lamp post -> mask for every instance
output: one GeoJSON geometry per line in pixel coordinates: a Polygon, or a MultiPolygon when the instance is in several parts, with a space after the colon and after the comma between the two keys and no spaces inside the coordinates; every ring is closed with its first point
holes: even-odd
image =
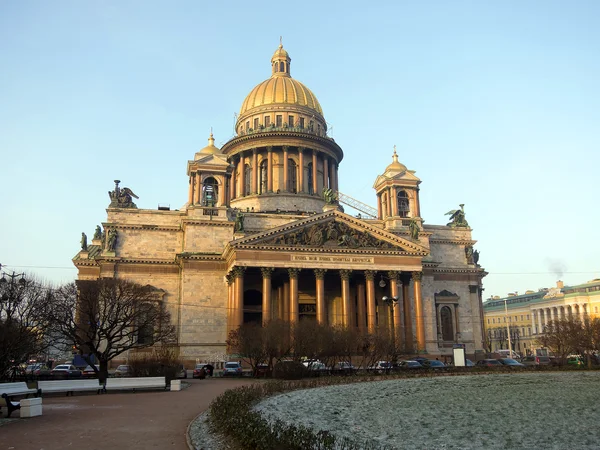
{"type": "MultiPolygon", "coordinates": [[[[17,282],[20,286],[24,286],[26,283],[24,276],[26,274],[22,273],[18,274],[13,271],[12,274],[7,273],[3,271],[1,273],[2,277],[0,279],[0,284],[4,285],[7,283],[9,283],[10,287],[9,289],[12,296],[13,293],[12,290],[15,284],[15,279],[19,277],[21,278],[17,282]],[[10,278],[10,284],[8,281],[6,277],[10,278]]],[[[9,300],[9,295],[5,292],[2,297],[2,300],[5,301],[9,300]]],[[[0,264],[0,271],[2,268],[2,264],[0,264]]]]}

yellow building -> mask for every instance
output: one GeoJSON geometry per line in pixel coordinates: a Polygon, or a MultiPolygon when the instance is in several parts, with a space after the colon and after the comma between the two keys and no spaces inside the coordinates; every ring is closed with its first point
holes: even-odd
{"type": "Polygon", "coordinates": [[[558,281],[556,287],[534,291],[528,291],[523,295],[511,294],[504,298],[494,297],[486,300],[483,304],[485,331],[488,346],[488,350],[495,351],[501,349],[508,349],[508,341],[507,337],[509,329],[513,348],[517,353],[526,354],[531,354],[537,346],[536,340],[543,334],[544,327],[551,320],[560,318],[573,317],[583,320],[587,317],[595,317],[599,315],[600,301],[600,279],[595,279],[586,283],[578,285],[565,287],[562,281],[558,281]]]}
{"type": "Polygon", "coordinates": [[[178,345],[182,359],[210,359],[225,352],[227,332],[246,322],[265,322],[278,318],[293,324],[301,320],[351,327],[366,333],[383,328],[390,332],[407,353],[451,354],[454,343],[462,343],[470,355],[483,350],[481,296],[484,271],[477,263],[478,254],[461,204],[448,225],[423,225],[419,195],[421,180],[400,161],[394,148],[390,165],[382,164],[382,174],[373,174],[376,208],[360,204],[339,192],[339,168],[344,156],[341,146],[328,135],[323,110],[315,95],[306,86],[291,77],[291,58],[281,44],[271,59],[271,77],[257,85],[243,101],[236,125],[236,136],[219,148],[214,145],[214,138],[187,163],[187,204],[178,211],[138,209],[133,202],[133,191],[114,185],[106,219],[89,248],[74,257],[79,279],[119,277],[154,286],[169,309],[178,331],[178,345]],[[356,217],[344,213],[337,199],[358,207],[363,212],[356,217]]]}

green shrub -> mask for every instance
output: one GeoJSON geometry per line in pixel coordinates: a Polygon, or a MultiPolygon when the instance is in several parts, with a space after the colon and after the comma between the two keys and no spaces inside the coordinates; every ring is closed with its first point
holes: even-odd
{"type": "Polygon", "coordinates": [[[297,361],[284,360],[276,363],[273,369],[273,378],[277,379],[292,380],[299,380],[306,374],[307,370],[305,366],[301,363],[297,361]]]}

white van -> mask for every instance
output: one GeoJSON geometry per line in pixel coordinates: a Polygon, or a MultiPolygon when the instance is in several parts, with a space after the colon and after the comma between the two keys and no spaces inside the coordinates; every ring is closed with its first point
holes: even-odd
{"type": "Polygon", "coordinates": [[[520,359],[522,355],[520,355],[513,350],[512,351],[512,357],[511,354],[511,350],[506,349],[502,349],[500,350],[496,350],[495,354],[496,353],[499,354],[503,358],[507,358],[520,359]]]}

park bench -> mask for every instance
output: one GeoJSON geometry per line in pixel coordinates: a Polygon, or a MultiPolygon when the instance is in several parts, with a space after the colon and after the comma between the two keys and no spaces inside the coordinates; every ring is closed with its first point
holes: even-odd
{"type": "Polygon", "coordinates": [[[139,377],[137,378],[108,378],[104,387],[104,392],[111,390],[135,390],[133,391],[144,389],[166,389],[166,381],[165,377],[139,377]]]}
{"type": "Polygon", "coordinates": [[[25,382],[13,382],[11,383],[0,383],[0,396],[5,400],[8,414],[7,417],[11,416],[12,412],[21,408],[20,402],[13,400],[13,397],[18,396],[24,396],[26,397],[33,394],[37,397],[40,393],[39,389],[30,389],[25,382]]]}
{"type": "Polygon", "coordinates": [[[38,384],[42,395],[47,393],[60,392],[66,392],[67,396],[77,391],[95,391],[99,393],[103,390],[104,386],[100,384],[97,379],[84,379],[82,380],[68,380],[46,381],[39,381],[38,384]]]}

